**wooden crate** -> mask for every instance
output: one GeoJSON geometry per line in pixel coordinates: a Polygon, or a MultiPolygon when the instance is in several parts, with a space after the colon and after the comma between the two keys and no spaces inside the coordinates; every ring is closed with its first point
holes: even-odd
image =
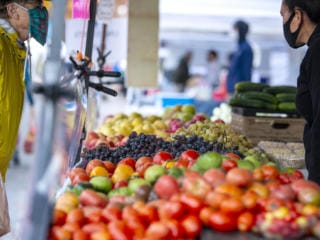
{"type": "Polygon", "coordinates": [[[256,144],[261,141],[268,140],[273,141],[296,142],[303,142],[303,133],[305,122],[304,118],[291,118],[269,117],[243,116],[239,114],[232,113],[232,119],[231,126],[235,131],[245,135],[252,140],[252,142],[256,144]]]}

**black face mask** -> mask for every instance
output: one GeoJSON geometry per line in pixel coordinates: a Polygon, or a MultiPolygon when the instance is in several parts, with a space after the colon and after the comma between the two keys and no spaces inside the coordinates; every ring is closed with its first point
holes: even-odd
{"type": "Polygon", "coordinates": [[[297,45],[296,42],[302,26],[302,19],[298,28],[295,32],[291,33],[290,28],[291,23],[295,15],[295,13],[294,11],[288,20],[283,26],[283,28],[284,36],[286,40],[290,47],[294,48],[298,48],[304,46],[302,45],[306,45],[304,43],[297,45]]]}

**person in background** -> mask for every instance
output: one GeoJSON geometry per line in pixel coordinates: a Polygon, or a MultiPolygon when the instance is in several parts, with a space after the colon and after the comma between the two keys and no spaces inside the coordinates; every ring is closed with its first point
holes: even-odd
{"type": "Polygon", "coordinates": [[[173,81],[177,86],[179,92],[184,92],[185,88],[190,77],[189,66],[189,64],[192,58],[192,52],[188,51],[189,52],[186,52],[180,60],[178,66],[174,72],[173,73],[172,79],[173,81]]]}
{"type": "Polygon", "coordinates": [[[308,48],[300,67],[300,72],[297,81],[297,87],[298,89],[296,99],[297,110],[306,120],[303,139],[305,148],[305,155],[306,167],[308,171],[308,178],[320,184],[320,70],[319,66],[320,60],[320,0],[282,0],[280,13],[283,20],[283,28],[284,36],[288,44],[292,48],[299,48],[307,44],[308,48]]]}
{"type": "Polygon", "coordinates": [[[31,36],[43,45],[45,44],[47,32],[48,20],[48,13],[45,7],[42,6],[42,0],[0,0],[0,65],[1,69],[0,74],[0,159],[0,170],[2,178],[5,180],[6,172],[15,149],[22,110],[24,98],[24,76],[25,68],[28,64],[28,61],[25,61],[27,53],[24,43],[31,36]]]}
{"type": "Polygon", "coordinates": [[[253,64],[253,51],[249,43],[246,38],[249,31],[249,25],[242,20],[237,20],[233,26],[233,28],[237,34],[237,42],[238,46],[232,58],[228,74],[227,81],[227,88],[228,94],[234,94],[234,87],[236,83],[243,81],[251,81],[252,70],[253,64]]]}
{"type": "Polygon", "coordinates": [[[214,89],[219,85],[219,70],[220,70],[218,62],[218,53],[214,50],[209,50],[207,54],[207,73],[206,80],[209,85],[214,89]]]}

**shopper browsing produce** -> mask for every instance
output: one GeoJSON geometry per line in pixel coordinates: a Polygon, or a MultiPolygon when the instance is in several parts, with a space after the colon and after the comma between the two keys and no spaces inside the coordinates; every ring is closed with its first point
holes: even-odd
{"type": "Polygon", "coordinates": [[[298,88],[296,100],[297,108],[301,115],[306,119],[306,123],[304,133],[304,143],[306,152],[305,156],[306,164],[309,174],[309,179],[320,183],[320,104],[320,69],[318,65],[320,60],[320,27],[318,24],[320,21],[320,1],[316,0],[283,0],[281,7],[281,15],[283,19],[283,24],[284,36],[290,47],[297,48],[307,44],[308,49],[300,67],[300,73],[297,82],[297,86],[298,88]]]}
{"type": "Polygon", "coordinates": [[[1,0],[0,3],[0,88],[0,169],[3,180],[5,178],[6,172],[11,158],[15,148],[23,104],[24,94],[24,83],[23,79],[26,54],[26,49],[24,42],[31,36],[41,44],[45,44],[47,32],[48,20],[48,13],[45,7],[42,6],[42,0],[1,0]]]}

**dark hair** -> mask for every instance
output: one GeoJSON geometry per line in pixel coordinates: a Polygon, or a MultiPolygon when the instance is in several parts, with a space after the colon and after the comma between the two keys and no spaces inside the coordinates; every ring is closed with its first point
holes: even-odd
{"type": "Polygon", "coordinates": [[[247,22],[246,24],[246,22],[242,20],[239,20],[235,22],[233,26],[237,31],[239,35],[238,38],[239,36],[239,42],[243,41],[244,39],[245,41],[246,36],[249,31],[249,26],[247,22]]]}
{"type": "Polygon", "coordinates": [[[0,0],[0,18],[8,18],[7,9],[6,10],[7,4],[14,2],[21,4],[29,3],[32,4],[40,4],[44,1],[42,0],[0,0]]]}
{"type": "Polygon", "coordinates": [[[208,53],[210,55],[215,56],[213,57],[218,57],[218,55],[217,51],[213,50],[209,50],[208,53]]]}
{"type": "Polygon", "coordinates": [[[306,12],[311,21],[315,23],[319,23],[320,21],[320,1],[318,0],[283,0],[283,1],[288,7],[290,12],[293,12],[295,8],[296,7],[301,9],[305,12],[306,12]]]}

